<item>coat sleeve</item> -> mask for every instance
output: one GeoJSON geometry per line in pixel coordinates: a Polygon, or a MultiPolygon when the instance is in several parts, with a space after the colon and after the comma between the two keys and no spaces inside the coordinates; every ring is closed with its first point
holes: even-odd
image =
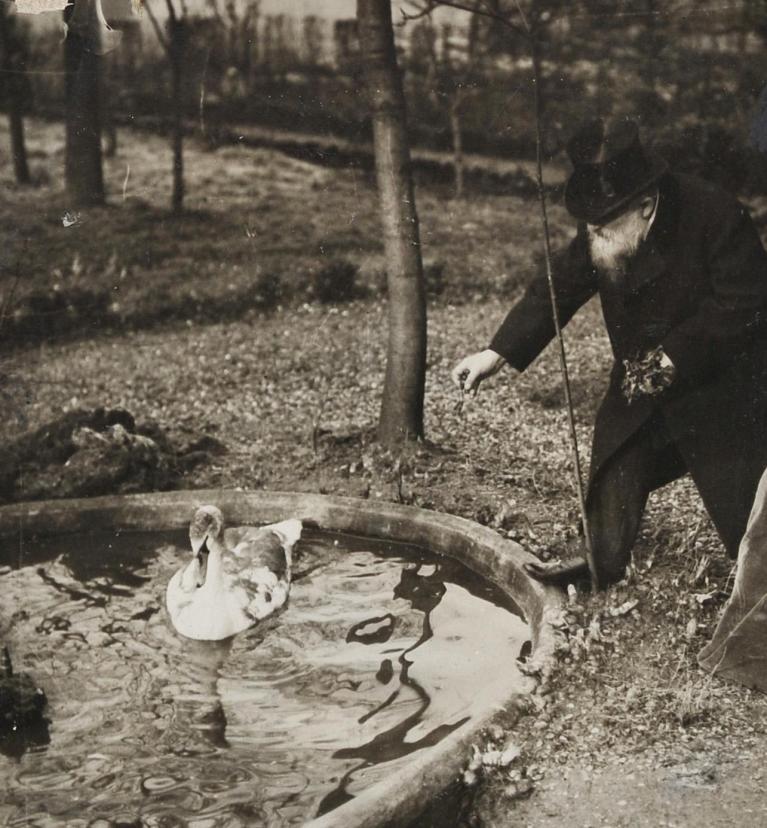
{"type": "MultiPolygon", "coordinates": [[[[533,279],[522,297],[511,309],[492,339],[489,347],[502,356],[517,370],[522,371],[535,359],[555,335],[548,282],[545,273],[533,279]]],[[[554,280],[560,323],[563,328],[578,309],[596,293],[598,288],[597,276],[589,257],[585,226],[580,226],[577,234],[568,247],[553,259],[554,280]]]]}
{"type": "Polygon", "coordinates": [[[733,359],[747,351],[756,333],[764,328],[767,305],[767,255],[745,207],[736,202],[726,214],[719,213],[706,234],[708,269],[708,292],[692,315],[671,330],[662,343],[663,349],[673,363],[681,380],[701,381],[730,364],[733,359]]]}

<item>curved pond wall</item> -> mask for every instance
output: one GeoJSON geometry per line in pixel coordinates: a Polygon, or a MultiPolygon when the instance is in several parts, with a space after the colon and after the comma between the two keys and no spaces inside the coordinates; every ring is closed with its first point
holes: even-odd
{"type": "MultiPolygon", "coordinates": [[[[449,515],[391,503],[307,494],[221,490],[197,490],[26,503],[0,507],[0,537],[19,537],[19,533],[52,534],[115,528],[158,531],[185,528],[196,506],[210,502],[220,506],[229,523],[268,523],[295,516],[320,528],[410,543],[456,558],[503,589],[520,607],[531,629],[534,661],[545,671],[553,659],[557,638],[555,625],[561,610],[561,593],[526,576],[522,564],[536,560],[519,545],[500,537],[496,532],[468,520],[449,515]]],[[[497,699],[483,715],[466,723],[432,748],[416,755],[406,767],[362,792],[351,801],[306,824],[314,828],[371,828],[388,824],[405,825],[455,780],[467,763],[469,749],[500,710],[520,701],[519,695],[497,699]]],[[[526,694],[535,690],[535,680],[529,679],[526,694]]]]}

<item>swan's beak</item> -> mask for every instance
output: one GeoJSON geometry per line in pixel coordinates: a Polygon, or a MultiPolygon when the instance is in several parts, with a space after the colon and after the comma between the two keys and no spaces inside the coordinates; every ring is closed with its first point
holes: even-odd
{"type": "Polygon", "coordinates": [[[197,542],[192,544],[193,552],[199,566],[199,577],[197,585],[199,587],[204,584],[207,576],[207,566],[209,551],[207,545],[207,534],[197,542]]]}
{"type": "Polygon", "coordinates": [[[204,547],[207,552],[206,542],[207,544],[207,533],[198,538],[190,538],[191,545],[194,556],[198,556],[204,547]]]}

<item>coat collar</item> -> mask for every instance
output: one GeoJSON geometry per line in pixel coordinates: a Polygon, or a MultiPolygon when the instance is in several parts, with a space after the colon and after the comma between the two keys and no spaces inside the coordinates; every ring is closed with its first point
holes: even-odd
{"type": "Polygon", "coordinates": [[[659,181],[659,199],[656,216],[647,239],[632,262],[624,284],[625,293],[634,293],[663,274],[667,269],[667,260],[672,250],[678,219],[678,182],[672,174],[667,174],[659,181]]]}

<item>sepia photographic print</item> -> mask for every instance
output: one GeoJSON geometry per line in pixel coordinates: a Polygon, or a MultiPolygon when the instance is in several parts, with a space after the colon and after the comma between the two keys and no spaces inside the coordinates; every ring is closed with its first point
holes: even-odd
{"type": "Polygon", "coordinates": [[[767,186],[767,1],[750,0],[0,0],[0,823],[5,826],[414,828],[763,826],[767,824],[767,186]]]}

